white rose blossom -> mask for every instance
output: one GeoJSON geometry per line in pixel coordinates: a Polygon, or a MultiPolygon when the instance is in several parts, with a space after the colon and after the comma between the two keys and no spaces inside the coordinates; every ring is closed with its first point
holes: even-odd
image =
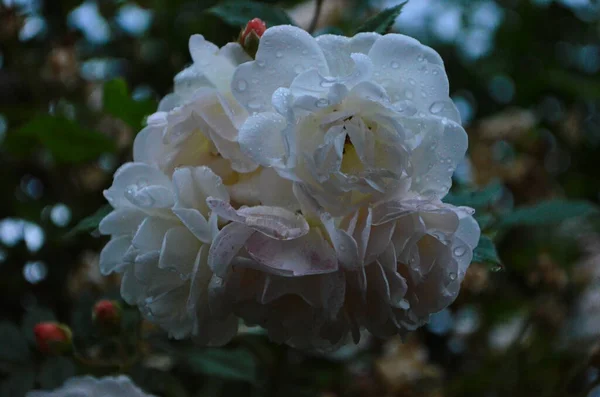
{"type": "Polygon", "coordinates": [[[75,396],[98,397],[153,397],[153,395],[145,393],[126,376],[96,378],[89,376],[81,376],[68,379],[61,387],[52,391],[31,391],[26,394],[26,397],[70,397],[75,396]]]}
{"type": "Polygon", "coordinates": [[[233,78],[233,93],[252,115],[240,129],[239,138],[242,151],[259,164],[274,168],[283,177],[303,183],[332,216],[342,215],[363,204],[403,194],[408,191],[433,199],[440,199],[449,191],[453,171],[464,156],[467,146],[467,136],[460,124],[459,113],[449,97],[449,85],[440,56],[433,50],[406,36],[395,34],[360,33],[352,38],[333,35],[324,35],[314,38],[301,29],[290,26],[277,26],[267,30],[261,39],[255,61],[239,65],[233,78]]]}
{"type": "Polygon", "coordinates": [[[121,293],[127,302],[138,305],[145,316],[177,338],[193,337],[200,344],[223,345],[236,334],[238,319],[264,327],[272,340],[304,348],[332,348],[348,340],[358,341],[362,328],[380,337],[411,331],[426,323],[430,315],[448,306],[456,297],[480,233],[469,208],[446,205],[440,201],[450,188],[452,172],[466,152],[467,138],[448,93],[448,82],[438,53],[403,35],[366,33],[351,38],[329,35],[314,38],[291,25],[268,28],[261,39],[255,61],[246,55],[239,45],[231,43],[220,49],[196,35],[189,41],[194,64],[176,76],[174,93],[166,97],[134,142],[134,161],[116,171],[112,187],[104,194],[115,210],[101,222],[100,231],[113,237],[101,253],[101,272],[123,274],[121,293]]]}

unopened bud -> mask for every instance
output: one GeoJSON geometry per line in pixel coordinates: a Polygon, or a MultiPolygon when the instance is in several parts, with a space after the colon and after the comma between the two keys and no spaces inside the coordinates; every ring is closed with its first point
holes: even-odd
{"type": "Polygon", "coordinates": [[[238,40],[240,44],[249,55],[254,58],[258,49],[260,39],[266,30],[267,28],[265,22],[258,18],[255,18],[249,21],[245,27],[240,33],[238,40]]]}
{"type": "Polygon", "coordinates": [[[71,350],[72,346],[72,334],[70,328],[66,325],[54,322],[42,322],[44,323],[39,323],[33,328],[38,349],[42,352],[49,354],[62,354],[71,350]]]}
{"type": "Polygon", "coordinates": [[[107,329],[118,329],[121,319],[121,308],[118,302],[110,300],[102,300],[97,302],[94,306],[92,315],[95,323],[107,329]]]}

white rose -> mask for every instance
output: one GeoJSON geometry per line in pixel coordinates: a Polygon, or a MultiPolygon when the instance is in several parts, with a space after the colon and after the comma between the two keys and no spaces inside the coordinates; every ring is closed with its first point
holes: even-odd
{"type": "Polygon", "coordinates": [[[66,397],[75,396],[98,397],[154,397],[146,393],[133,383],[129,377],[125,376],[96,378],[89,376],[81,376],[68,379],[61,387],[52,391],[31,391],[26,394],[26,397],[66,397]]]}
{"type": "Polygon", "coordinates": [[[101,233],[111,235],[111,239],[100,255],[100,267],[103,274],[114,272],[123,273],[121,295],[128,303],[138,305],[146,318],[160,325],[175,338],[193,337],[203,344],[224,344],[237,332],[237,320],[226,313],[219,317],[213,316],[207,304],[209,283],[213,275],[207,264],[209,247],[218,231],[217,214],[211,214],[205,200],[208,195],[228,201],[229,196],[220,179],[207,167],[178,168],[173,174],[172,180],[156,168],[143,163],[126,163],[115,173],[113,185],[104,193],[114,210],[101,221],[99,228],[101,233]]]}
{"type": "Polygon", "coordinates": [[[344,215],[366,202],[374,202],[409,191],[435,200],[443,197],[450,189],[452,173],[467,149],[467,136],[460,124],[459,114],[449,97],[449,86],[442,60],[435,51],[406,36],[394,34],[361,33],[352,38],[325,34],[315,39],[303,30],[290,26],[277,26],[267,30],[261,38],[255,61],[242,64],[237,67],[232,84],[233,94],[252,115],[241,127],[238,137],[242,151],[262,166],[275,168],[281,176],[303,184],[333,216],[344,215]]]}

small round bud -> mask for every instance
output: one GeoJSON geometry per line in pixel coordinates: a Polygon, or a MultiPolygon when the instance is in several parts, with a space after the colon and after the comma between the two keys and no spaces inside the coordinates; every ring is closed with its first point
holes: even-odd
{"type": "Polygon", "coordinates": [[[254,33],[259,39],[263,35],[267,28],[265,22],[259,18],[255,18],[249,21],[245,27],[242,31],[240,37],[240,42],[243,44],[250,34],[254,33]]]}
{"type": "Polygon", "coordinates": [[[95,323],[111,329],[117,328],[119,326],[121,318],[121,308],[118,302],[110,300],[102,300],[97,302],[94,306],[92,315],[95,323]]]}
{"type": "Polygon", "coordinates": [[[42,352],[49,354],[62,354],[71,350],[72,344],[72,334],[70,328],[66,325],[54,322],[42,322],[44,323],[39,323],[33,328],[38,349],[42,352]]]}
{"type": "Polygon", "coordinates": [[[238,40],[239,43],[250,56],[254,58],[257,51],[260,39],[266,30],[267,28],[265,22],[258,18],[255,18],[249,21],[245,27],[240,33],[238,40]]]}

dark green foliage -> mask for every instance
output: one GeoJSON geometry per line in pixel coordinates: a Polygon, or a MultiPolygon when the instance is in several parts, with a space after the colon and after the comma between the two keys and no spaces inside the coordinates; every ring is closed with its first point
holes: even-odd
{"type": "Polygon", "coordinates": [[[396,19],[400,14],[403,8],[409,1],[406,1],[397,5],[386,9],[382,11],[370,18],[357,28],[354,33],[367,32],[374,32],[382,34],[388,33],[392,27],[396,19]]]}
{"type": "Polygon", "coordinates": [[[208,9],[207,12],[217,16],[230,25],[242,28],[253,18],[259,18],[263,20],[268,27],[279,25],[294,25],[294,23],[285,11],[275,6],[251,1],[246,1],[234,0],[222,2],[208,9]]]}

